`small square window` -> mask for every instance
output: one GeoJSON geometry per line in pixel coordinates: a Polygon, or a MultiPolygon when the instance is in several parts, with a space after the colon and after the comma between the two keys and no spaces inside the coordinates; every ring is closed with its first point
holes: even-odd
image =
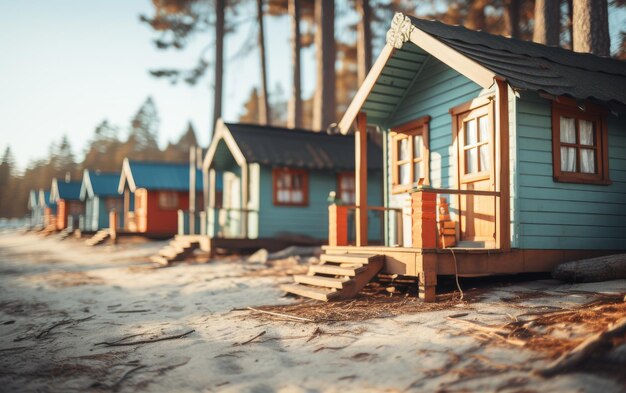
{"type": "Polygon", "coordinates": [[[274,203],[276,205],[293,206],[303,206],[308,205],[308,174],[305,170],[287,169],[274,169],[273,173],[274,203]]]}
{"type": "Polygon", "coordinates": [[[428,123],[430,118],[427,116],[398,127],[393,127],[391,136],[392,140],[391,144],[392,164],[392,193],[398,193],[405,192],[414,187],[419,183],[420,179],[424,179],[424,183],[427,185],[429,152],[428,147],[428,123]]]}
{"type": "Polygon", "coordinates": [[[604,111],[592,105],[586,105],[585,111],[573,103],[568,104],[552,102],[553,153],[553,173],[555,181],[564,182],[598,184],[611,184],[608,175],[608,136],[604,111]]]}

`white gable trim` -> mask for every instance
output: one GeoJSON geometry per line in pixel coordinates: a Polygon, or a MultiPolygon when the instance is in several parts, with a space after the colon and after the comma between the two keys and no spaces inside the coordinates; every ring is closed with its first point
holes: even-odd
{"type": "Polygon", "coordinates": [[[132,175],[132,170],[131,170],[128,158],[124,158],[118,189],[118,194],[123,194],[126,182],[129,186],[130,191],[134,193],[136,191],[136,187],[135,182],[132,175]]]}
{"type": "Polygon", "coordinates": [[[220,140],[224,141],[235,160],[241,167],[247,164],[244,156],[232,135],[230,131],[225,124],[222,119],[219,119],[216,125],[216,130],[203,162],[203,172],[208,172],[216,153],[220,140]]]}
{"type": "MultiPolygon", "coordinates": [[[[401,29],[392,23],[392,28],[388,34],[387,43],[369,72],[366,78],[359,88],[338,125],[339,131],[343,134],[348,134],[357,115],[361,110],[376,82],[394,51],[393,44],[397,46],[406,45],[405,38],[409,34],[408,40],[445,64],[484,88],[488,88],[493,85],[496,74],[413,25],[409,29],[405,28],[401,29]]],[[[397,21],[405,17],[396,15],[393,21],[397,21]]]]}

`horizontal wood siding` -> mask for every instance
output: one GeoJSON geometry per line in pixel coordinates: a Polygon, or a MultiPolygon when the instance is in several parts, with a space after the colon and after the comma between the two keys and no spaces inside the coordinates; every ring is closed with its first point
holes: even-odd
{"type": "MultiPolygon", "coordinates": [[[[431,57],[425,64],[423,69],[403,101],[399,106],[393,118],[389,119],[385,127],[393,129],[393,125],[400,125],[427,115],[431,117],[429,125],[430,169],[430,185],[439,188],[456,188],[456,156],[452,144],[452,118],[449,112],[451,108],[486,94],[494,94],[493,91],[484,90],[478,85],[435,58],[431,57]]],[[[410,197],[408,193],[396,194],[390,193],[388,199],[389,206],[399,208],[409,205],[410,197]]],[[[391,155],[388,154],[386,169],[387,190],[391,190],[391,155]]],[[[448,198],[450,205],[451,215],[455,216],[457,212],[454,199],[448,198]]],[[[411,225],[405,224],[405,231],[409,229],[411,225]]],[[[388,137],[388,147],[390,142],[390,137],[388,137]]]]}
{"type": "MultiPolygon", "coordinates": [[[[309,206],[274,206],[273,201],[272,169],[266,166],[261,166],[259,180],[260,185],[259,198],[259,227],[258,232],[260,238],[269,238],[274,237],[281,233],[290,233],[303,235],[318,239],[328,239],[328,201],[329,191],[337,191],[337,173],[329,171],[309,171],[309,206]]],[[[368,204],[382,207],[382,175],[369,175],[368,182],[368,204]]],[[[374,229],[370,229],[370,235],[378,235],[374,229]]]]}
{"type": "Polygon", "coordinates": [[[526,93],[517,101],[518,137],[517,161],[519,182],[518,187],[519,247],[527,249],[626,249],[626,117],[609,116],[609,176],[613,183],[609,186],[562,183],[553,181],[551,115],[550,102],[534,94],[526,93]]]}

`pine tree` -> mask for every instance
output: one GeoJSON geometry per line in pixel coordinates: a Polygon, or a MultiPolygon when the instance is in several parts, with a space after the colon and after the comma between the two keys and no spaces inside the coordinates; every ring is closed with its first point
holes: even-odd
{"type": "Polygon", "coordinates": [[[7,146],[2,157],[2,161],[0,163],[0,217],[9,217],[13,216],[11,212],[14,199],[13,195],[13,186],[12,178],[15,167],[15,161],[13,155],[9,146],[7,146]]]}
{"type": "Polygon", "coordinates": [[[157,140],[158,134],[159,120],[156,107],[151,97],[148,97],[141,106],[135,115],[132,117],[129,132],[129,137],[127,142],[135,153],[142,153],[136,155],[136,158],[155,158],[159,151],[157,140]]]}
{"type": "Polygon", "coordinates": [[[573,49],[577,52],[586,52],[601,56],[610,56],[610,41],[608,21],[608,7],[607,0],[573,0],[573,49]]]}

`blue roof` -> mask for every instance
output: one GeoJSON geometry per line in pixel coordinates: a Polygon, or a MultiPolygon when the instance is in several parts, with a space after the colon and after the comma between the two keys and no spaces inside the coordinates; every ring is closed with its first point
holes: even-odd
{"type": "Polygon", "coordinates": [[[95,171],[89,171],[85,174],[84,179],[88,176],[92,191],[94,195],[101,196],[119,196],[118,188],[120,177],[120,173],[102,173],[95,171]]]}
{"type": "MultiPolygon", "coordinates": [[[[189,163],[174,163],[156,162],[134,161],[128,161],[132,178],[136,188],[144,188],[150,190],[164,190],[185,191],[189,190],[189,163]]],[[[203,188],[203,178],[201,170],[198,169],[196,175],[196,189],[200,192],[203,188]]]]}
{"type": "Polygon", "coordinates": [[[80,191],[82,182],[78,181],[70,182],[62,182],[57,182],[58,192],[59,193],[58,198],[65,200],[80,200],[80,191]]]}

